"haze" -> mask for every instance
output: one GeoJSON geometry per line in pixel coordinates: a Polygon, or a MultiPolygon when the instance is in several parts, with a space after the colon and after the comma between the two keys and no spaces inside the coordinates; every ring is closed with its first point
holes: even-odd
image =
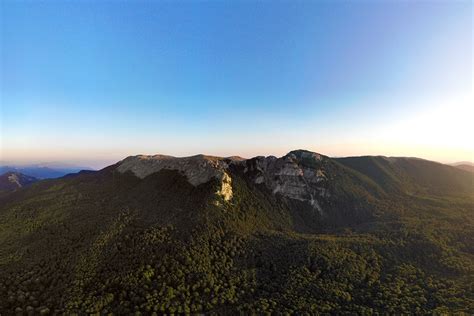
{"type": "Polygon", "coordinates": [[[413,156],[444,162],[473,161],[474,153],[472,120],[473,116],[473,5],[471,1],[365,2],[190,2],[117,2],[1,1],[1,65],[0,160],[22,163],[57,161],[100,167],[129,155],[159,153],[181,156],[202,153],[224,156],[282,155],[292,149],[303,148],[332,156],[370,155],[413,156]]]}

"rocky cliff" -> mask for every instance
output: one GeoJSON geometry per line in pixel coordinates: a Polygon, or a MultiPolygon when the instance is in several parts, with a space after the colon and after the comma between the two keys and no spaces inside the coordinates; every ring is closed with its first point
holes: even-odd
{"type": "Polygon", "coordinates": [[[163,169],[176,170],[185,175],[189,182],[195,186],[206,183],[215,177],[220,183],[220,188],[216,193],[229,202],[232,198],[232,177],[229,167],[243,168],[243,173],[256,184],[265,186],[274,194],[290,199],[306,202],[319,212],[323,213],[320,201],[329,195],[326,184],[327,180],[324,164],[327,157],[313,152],[302,150],[295,150],[280,158],[272,156],[265,157],[261,156],[249,159],[235,158],[227,158],[199,155],[188,157],[176,157],[161,155],[146,156],[142,155],[128,157],[119,163],[118,171],[123,172],[131,171],[139,178],[144,178],[163,169]]]}

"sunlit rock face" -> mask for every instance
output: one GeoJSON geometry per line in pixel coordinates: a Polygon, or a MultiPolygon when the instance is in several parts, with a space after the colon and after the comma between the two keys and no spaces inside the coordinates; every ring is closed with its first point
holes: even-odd
{"type": "Polygon", "coordinates": [[[279,194],[287,198],[308,202],[312,206],[321,213],[323,212],[319,202],[328,195],[325,183],[327,180],[322,162],[325,157],[309,151],[297,150],[289,153],[281,158],[277,158],[273,156],[265,157],[257,157],[246,161],[244,172],[250,176],[258,184],[264,184],[275,194],[279,194]]]}
{"type": "Polygon", "coordinates": [[[220,181],[221,187],[216,193],[222,197],[226,202],[232,199],[232,179],[225,171],[228,167],[228,163],[233,160],[210,156],[200,155],[179,158],[170,156],[160,155],[156,155],[150,156],[146,155],[130,156],[120,162],[118,167],[118,171],[123,173],[129,171],[133,172],[138,178],[144,178],[163,169],[176,170],[185,175],[190,184],[197,186],[207,182],[214,178],[220,181]]]}
{"type": "Polygon", "coordinates": [[[320,201],[329,195],[325,189],[327,180],[322,161],[327,157],[308,151],[298,150],[291,152],[279,159],[273,156],[265,157],[261,156],[246,160],[238,157],[224,158],[201,155],[179,158],[170,156],[158,155],[149,156],[143,155],[128,157],[119,163],[118,171],[122,172],[131,171],[140,179],[163,169],[176,170],[184,174],[192,185],[196,186],[208,182],[214,177],[220,182],[220,186],[216,193],[226,201],[230,201],[233,196],[231,172],[229,170],[230,165],[244,168],[244,174],[256,183],[264,185],[276,195],[280,195],[287,198],[306,202],[319,212],[323,213],[320,201]]]}
{"type": "Polygon", "coordinates": [[[216,193],[224,199],[224,201],[229,201],[231,200],[233,196],[232,183],[232,179],[227,172],[223,172],[222,176],[220,180],[220,188],[216,193]]]}

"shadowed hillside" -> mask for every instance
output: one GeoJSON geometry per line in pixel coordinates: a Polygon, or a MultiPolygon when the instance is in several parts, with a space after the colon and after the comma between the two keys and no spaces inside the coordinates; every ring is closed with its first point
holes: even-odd
{"type": "Polygon", "coordinates": [[[21,173],[15,172],[7,172],[0,175],[0,194],[2,193],[14,191],[19,189],[30,185],[33,183],[38,181],[38,179],[30,176],[25,175],[21,173]]]}
{"type": "Polygon", "coordinates": [[[406,158],[375,156],[365,156],[361,157],[338,158],[335,160],[346,166],[367,176],[385,191],[391,193],[397,192],[411,194],[445,194],[447,193],[455,195],[469,194],[473,192],[474,183],[472,175],[465,172],[454,167],[426,160],[414,158],[406,158]]]}

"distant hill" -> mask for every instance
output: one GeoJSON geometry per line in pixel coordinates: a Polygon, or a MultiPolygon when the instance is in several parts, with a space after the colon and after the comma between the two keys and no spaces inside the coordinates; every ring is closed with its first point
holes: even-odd
{"type": "Polygon", "coordinates": [[[453,194],[465,192],[472,192],[473,188],[473,180],[472,175],[468,174],[454,167],[431,161],[415,158],[372,156],[336,158],[336,161],[368,177],[384,191],[388,193],[401,192],[411,194],[418,194],[427,193],[432,194],[445,193],[449,193],[453,194]]]}
{"type": "Polygon", "coordinates": [[[335,159],[305,150],[295,150],[281,157],[225,158],[201,155],[179,158],[168,156],[132,156],[99,171],[82,172],[57,179],[41,181],[31,186],[0,196],[0,315],[27,314],[114,314],[118,315],[205,314],[225,315],[244,314],[350,314],[361,315],[384,314],[472,314],[474,309],[474,199],[473,174],[454,167],[415,158],[393,158],[378,156],[352,157],[335,159]]]}
{"type": "Polygon", "coordinates": [[[455,166],[456,168],[471,172],[472,173],[474,173],[474,166],[465,164],[460,164],[462,165],[457,165],[455,166]]]}
{"type": "Polygon", "coordinates": [[[453,166],[460,169],[474,173],[474,163],[470,162],[459,162],[451,164],[453,166]]]}
{"type": "Polygon", "coordinates": [[[17,172],[34,177],[40,179],[45,179],[58,178],[71,173],[76,173],[82,170],[90,170],[90,168],[72,167],[55,167],[39,165],[14,166],[9,166],[5,165],[6,166],[0,166],[0,173],[11,172],[17,172]]]}
{"type": "Polygon", "coordinates": [[[474,163],[469,161],[462,161],[460,162],[453,163],[450,165],[454,166],[463,165],[469,165],[474,166],[474,163]]]}
{"type": "Polygon", "coordinates": [[[7,172],[0,175],[0,192],[9,192],[14,191],[20,188],[25,187],[33,183],[38,181],[38,179],[34,177],[28,176],[18,172],[7,172]]]}

